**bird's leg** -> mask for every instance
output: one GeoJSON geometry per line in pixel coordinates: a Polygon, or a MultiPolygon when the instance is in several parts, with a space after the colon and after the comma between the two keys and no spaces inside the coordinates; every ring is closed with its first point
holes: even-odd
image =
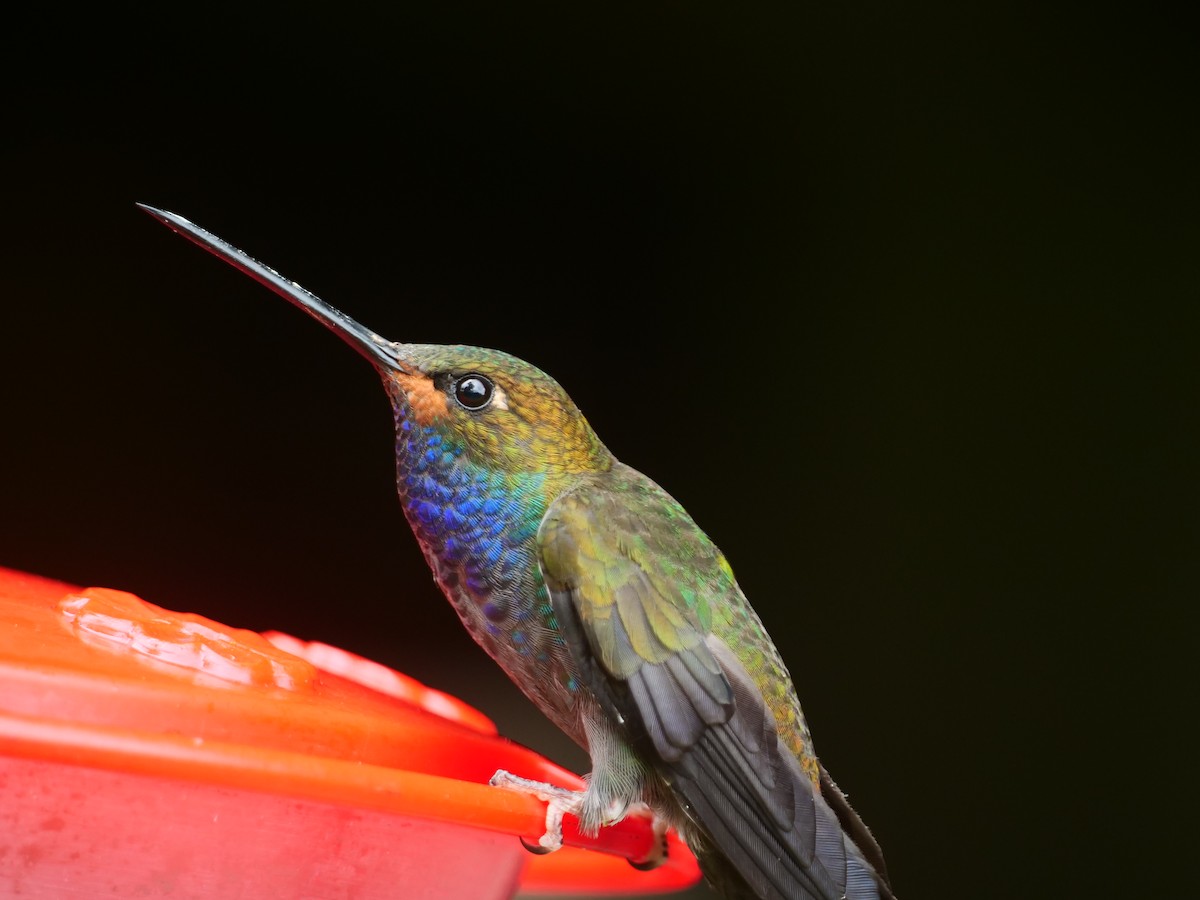
{"type": "Polygon", "coordinates": [[[490,780],[490,785],[532,795],[547,803],[546,830],[536,845],[530,845],[522,839],[522,843],[532,852],[542,854],[558,850],[562,845],[562,825],[563,815],[568,812],[578,816],[584,802],[585,792],[573,791],[562,787],[517,776],[499,769],[490,780]]]}
{"type": "Polygon", "coordinates": [[[665,856],[665,832],[667,826],[646,802],[647,771],[644,763],[633,750],[611,720],[596,707],[588,706],[580,715],[592,764],[592,772],[586,776],[587,790],[580,792],[515,776],[501,769],[490,780],[490,784],[535,796],[547,803],[546,830],[533,852],[549,852],[562,846],[562,818],[565,813],[572,813],[579,821],[579,832],[584,835],[595,835],[601,827],[618,823],[634,808],[647,811],[653,820],[658,848],[638,864],[657,865],[665,856]]]}
{"type": "MultiPolygon", "coordinates": [[[[551,784],[517,776],[504,770],[498,770],[489,781],[490,785],[531,795],[547,803],[546,830],[535,846],[521,838],[522,843],[531,853],[544,854],[560,849],[562,845],[562,824],[564,814],[569,813],[580,819],[583,828],[584,811],[588,796],[587,791],[575,791],[551,784]]],[[[619,800],[611,800],[607,805],[602,824],[607,825],[614,824],[631,813],[644,815],[650,818],[654,841],[654,849],[642,859],[629,861],[634,868],[645,871],[655,869],[666,860],[668,821],[643,802],[629,803],[619,800]]]]}

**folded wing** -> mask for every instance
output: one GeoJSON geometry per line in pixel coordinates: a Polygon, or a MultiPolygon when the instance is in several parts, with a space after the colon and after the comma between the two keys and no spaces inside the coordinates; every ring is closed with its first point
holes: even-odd
{"type": "Polygon", "coordinates": [[[663,508],[663,493],[619,492],[585,487],[558,499],[548,512],[539,535],[542,569],[561,628],[587,684],[611,714],[653,751],[653,763],[712,848],[716,848],[760,899],[871,900],[881,897],[881,880],[843,829],[838,817],[780,738],[774,716],[736,653],[711,631],[712,604],[743,599],[713,595],[725,589],[717,573],[719,552],[678,506],[663,508]]]}

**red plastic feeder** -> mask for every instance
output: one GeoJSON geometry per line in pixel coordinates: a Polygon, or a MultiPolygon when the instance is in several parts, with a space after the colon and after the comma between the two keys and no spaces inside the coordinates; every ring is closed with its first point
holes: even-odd
{"type": "Polygon", "coordinates": [[[497,735],[493,724],[475,709],[385,667],[326,645],[230,628],[198,616],[169,612],[118,590],[74,587],[0,567],[0,895],[29,897],[170,896],[174,898],[508,898],[516,892],[635,894],[682,890],[700,878],[693,856],[672,834],[667,863],[647,873],[626,864],[649,855],[654,840],[648,819],[633,817],[584,839],[567,817],[562,851],[533,857],[520,846],[517,835],[534,842],[544,829],[545,803],[486,783],[497,769],[573,788],[583,787],[580,777],[497,735]]]}

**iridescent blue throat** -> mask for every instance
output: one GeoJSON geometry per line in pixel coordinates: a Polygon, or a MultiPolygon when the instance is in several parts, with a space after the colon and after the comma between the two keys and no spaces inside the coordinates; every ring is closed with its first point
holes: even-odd
{"type": "Polygon", "coordinates": [[[442,580],[452,578],[469,593],[489,621],[498,625],[514,617],[510,594],[535,588],[540,580],[529,552],[546,506],[544,473],[513,473],[477,465],[468,458],[463,449],[434,428],[401,419],[397,431],[397,487],[406,515],[425,551],[439,560],[442,580]]]}

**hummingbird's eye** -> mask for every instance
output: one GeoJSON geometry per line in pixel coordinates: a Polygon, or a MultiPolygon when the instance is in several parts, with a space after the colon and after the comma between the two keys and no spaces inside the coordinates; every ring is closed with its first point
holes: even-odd
{"type": "Polygon", "coordinates": [[[469,410],[478,410],[483,408],[491,402],[494,390],[492,382],[483,376],[476,374],[468,374],[457,379],[453,384],[454,397],[461,406],[469,410]]]}

